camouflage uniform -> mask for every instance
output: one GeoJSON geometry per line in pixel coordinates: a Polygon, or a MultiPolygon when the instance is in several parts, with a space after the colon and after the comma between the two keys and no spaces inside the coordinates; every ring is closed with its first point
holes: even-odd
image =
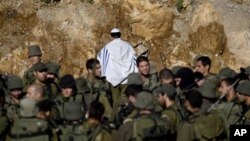
{"type": "Polygon", "coordinates": [[[156,74],[150,74],[149,77],[144,80],[143,84],[142,84],[144,89],[151,91],[152,91],[158,87],[160,83],[159,82],[156,74]]]}

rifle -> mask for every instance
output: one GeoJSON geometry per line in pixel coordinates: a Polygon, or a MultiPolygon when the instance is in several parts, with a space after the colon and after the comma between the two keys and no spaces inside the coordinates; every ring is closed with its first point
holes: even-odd
{"type": "Polygon", "coordinates": [[[165,62],[166,58],[164,54],[162,53],[164,52],[160,52],[160,56],[163,67],[166,68],[166,66],[165,62]]]}

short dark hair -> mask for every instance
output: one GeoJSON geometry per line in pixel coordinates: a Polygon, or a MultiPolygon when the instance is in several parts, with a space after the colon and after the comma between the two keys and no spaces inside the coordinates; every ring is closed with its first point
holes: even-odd
{"type": "Polygon", "coordinates": [[[129,84],[125,90],[125,92],[124,92],[127,97],[132,96],[136,97],[134,96],[143,90],[143,89],[142,85],[131,84],[130,86],[129,84]]]}
{"type": "Polygon", "coordinates": [[[149,61],[147,57],[143,56],[139,56],[136,60],[136,63],[138,67],[140,63],[141,62],[145,61],[149,63],[149,61]]]}
{"type": "Polygon", "coordinates": [[[207,66],[208,65],[210,69],[211,65],[211,59],[207,56],[202,56],[198,58],[197,61],[197,62],[200,61],[201,61],[201,62],[203,66],[207,66]]]}
{"type": "Polygon", "coordinates": [[[173,74],[171,70],[166,68],[162,69],[159,73],[159,79],[169,79],[174,76],[173,75],[173,74]]]}
{"type": "Polygon", "coordinates": [[[121,37],[121,33],[119,32],[117,33],[110,33],[111,37],[116,38],[120,38],[121,37]]]}
{"type": "MultiPolygon", "coordinates": [[[[235,83],[236,79],[234,78],[225,78],[220,81],[221,82],[225,82],[227,86],[232,85],[235,83]]],[[[236,86],[235,84],[233,88],[234,88],[235,90],[236,86]]]]}
{"type": "Polygon", "coordinates": [[[97,120],[100,121],[102,120],[102,117],[104,113],[104,108],[103,104],[97,101],[93,101],[92,103],[91,101],[89,112],[89,118],[92,118],[97,120]]]}
{"type": "Polygon", "coordinates": [[[200,92],[196,90],[190,90],[184,93],[184,94],[187,101],[189,101],[190,105],[194,108],[201,108],[201,106],[203,102],[202,96],[200,92]]]}
{"type": "Polygon", "coordinates": [[[86,63],[86,68],[89,69],[93,70],[97,64],[101,64],[100,63],[97,59],[91,58],[92,59],[88,59],[86,63]]]}

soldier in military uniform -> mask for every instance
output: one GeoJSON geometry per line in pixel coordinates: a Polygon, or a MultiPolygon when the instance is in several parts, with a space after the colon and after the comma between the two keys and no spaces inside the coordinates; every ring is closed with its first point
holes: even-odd
{"type": "Polygon", "coordinates": [[[7,130],[9,126],[9,124],[8,119],[6,115],[5,108],[4,110],[5,97],[4,93],[2,89],[0,89],[0,141],[4,141],[5,139],[6,133],[7,135],[7,130]]]}
{"type": "Polygon", "coordinates": [[[229,135],[229,129],[230,125],[236,124],[240,119],[242,111],[242,107],[237,98],[236,92],[234,87],[233,84],[235,83],[235,79],[231,78],[227,78],[222,80],[221,80],[219,89],[220,95],[224,95],[225,96],[223,100],[214,108],[214,111],[218,113],[219,115],[223,120],[225,124],[227,131],[228,137],[229,135]]]}
{"type": "Polygon", "coordinates": [[[227,78],[235,78],[237,74],[234,70],[228,67],[225,67],[221,69],[218,74],[218,78],[221,80],[227,78]]]}
{"type": "Polygon", "coordinates": [[[211,64],[211,59],[209,57],[205,56],[202,56],[198,58],[196,62],[196,66],[195,71],[202,73],[205,79],[206,80],[210,81],[216,84],[216,86],[219,82],[219,81],[216,74],[214,74],[210,72],[211,64]]]}
{"type": "Polygon", "coordinates": [[[175,86],[174,76],[171,70],[166,68],[162,69],[159,73],[159,80],[161,84],[170,84],[174,86],[175,86]]]}
{"type": "Polygon", "coordinates": [[[20,101],[20,118],[14,122],[14,124],[10,131],[10,132],[7,139],[9,139],[15,141],[23,140],[28,141],[49,141],[49,135],[48,124],[46,120],[40,119],[36,117],[36,115],[38,111],[38,109],[34,100],[27,98],[25,98],[20,101]]]}
{"type": "Polygon", "coordinates": [[[59,64],[58,64],[54,62],[50,62],[46,64],[47,70],[47,81],[51,83],[54,83],[59,89],[59,71],[60,67],[59,64]]]}
{"type": "MultiPolygon", "coordinates": [[[[110,87],[111,85],[104,79],[106,78],[101,77],[101,67],[99,61],[96,59],[90,59],[86,61],[86,66],[88,73],[86,77],[87,78],[79,78],[77,82],[85,81],[87,82],[83,84],[86,84],[90,91],[88,92],[90,93],[86,93],[83,95],[85,100],[86,108],[86,110],[87,112],[90,107],[90,103],[93,101],[97,101],[101,102],[104,106],[105,107],[105,111],[104,116],[110,119],[112,114],[112,96],[110,87]]],[[[82,85],[83,86],[79,86],[81,90],[81,87],[86,87],[86,86],[82,85]]]]}
{"type": "Polygon", "coordinates": [[[183,119],[184,119],[183,115],[180,110],[180,107],[176,104],[175,99],[176,94],[176,90],[173,86],[168,84],[169,85],[163,85],[156,89],[156,93],[158,93],[158,101],[164,108],[161,115],[162,118],[167,120],[170,124],[173,131],[173,134],[175,134],[178,126],[183,119]]]}
{"type": "Polygon", "coordinates": [[[38,84],[42,86],[44,90],[44,94],[46,97],[54,99],[57,95],[58,95],[59,91],[57,84],[48,82],[47,75],[47,70],[48,70],[45,64],[43,63],[38,63],[34,65],[33,68],[35,80],[33,84],[38,84]]]}
{"type": "Polygon", "coordinates": [[[215,140],[220,137],[224,130],[223,126],[222,121],[218,116],[211,114],[206,115],[202,113],[201,109],[202,101],[202,96],[198,91],[194,90],[190,90],[190,91],[184,93],[185,97],[185,105],[186,109],[190,114],[187,120],[182,122],[178,128],[177,133],[177,141],[183,141],[204,140],[215,140]]]}
{"type": "Polygon", "coordinates": [[[134,105],[138,110],[138,114],[137,118],[134,118],[134,119],[124,123],[119,129],[117,134],[114,136],[114,140],[126,141],[133,140],[146,140],[150,138],[152,140],[167,140],[168,138],[168,134],[170,130],[170,128],[168,124],[158,116],[159,115],[154,114],[155,104],[154,98],[152,94],[146,91],[143,91],[139,93],[138,92],[137,97],[134,105]]]}
{"type": "Polygon", "coordinates": [[[150,66],[148,58],[143,56],[139,56],[141,57],[138,57],[136,61],[139,73],[142,79],[143,83],[143,88],[148,90],[152,91],[158,87],[159,86],[158,79],[156,74],[150,74],[150,66]]]}
{"type": "Polygon", "coordinates": [[[39,45],[32,45],[28,47],[28,57],[31,63],[31,67],[26,71],[25,72],[23,78],[25,87],[26,86],[32,84],[35,80],[33,72],[34,72],[34,70],[33,66],[36,64],[41,62],[41,59],[42,53],[39,45]]]}
{"type": "Polygon", "coordinates": [[[59,83],[61,90],[61,94],[56,97],[54,101],[56,102],[58,110],[59,110],[60,115],[60,119],[64,120],[67,113],[62,112],[64,111],[64,105],[69,102],[77,102],[81,104],[82,106],[82,108],[84,108],[83,104],[84,102],[83,95],[77,94],[76,91],[76,84],[75,80],[72,75],[68,74],[66,74],[60,79],[60,83],[59,83]]]}
{"type": "Polygon", "coordinates": [[[24,86],[22,80],[22,79],[17,76],[13,75],[14,76],[9,76],[8,79],[7,83],[8,89],[8,95],[6,95],[5,100],[5,108],[7,112],[7,116],[10,122],[11,123],[13,123],[17,118],[18,120],[19,114],[19,109],[18,111],[19,106],[19,102],[24,95],[22,91],[22,90],[24,86]]]}
{"type": "Polygon", "coordinates": [[[112,139],[110,130],[108,126],[109,125],[104,124],[104,109],[105,111],[103,104],[97,101],[92,101],[90,105],[89,114],[86,122],[83,123],[81,127],[81,130],[86,137],[87,137],[86,141],[111,141],[112,139]]]}
{"type": "Polygon", "coordinates": [[[240,99],[238,100],[244,104],[244,108],[243,110],[241,119],[239,123],[245,125],[250,125],[250,81],[245,81],[247,82],[240,83],[237,87],[236,89],[238,98],[240,99]]]}

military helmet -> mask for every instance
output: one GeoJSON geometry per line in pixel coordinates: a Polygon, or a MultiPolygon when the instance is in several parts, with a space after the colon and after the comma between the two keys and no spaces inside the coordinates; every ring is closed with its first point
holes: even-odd
{"type": "Polygon", "coordinates": [[[28,47],[28,57],[37,56],[42,56],[42,53],[39,45],[32,45],[28,47]]]}
{"type": "Polygon", "coordinates": [[[153,94],[150,93],[145,91],[143,91],[139,93],[138,92],[135,103],[134,104],[135,107],[139,109],[144,109],[153,110],[155,107],[155,103],[154,99],[153,94]]]}
{"type": "Polygon", "coordinates": [[[139,73],[130,73],[127,77],[128,80],[127,85],[135,84],[138,85],[142,85],[143,83],[142,79],[139,73]]]}
{"type": "Polygon", "coordinates": [[[177,75],[177,72],[183,67],[179,66],[174,66],[172,69],[172,71],[173,75],[177,75]]]}
{"type": "Polygon", "coordinates": [[[154,91],[154,93],[159,94],[160,93],[164,93],[168,96],[172,96],[176,94],[176,90],[175,87],[169,84],[165,84],[167,85],[162,85],[154,91]]]}
{"type": "Polygon", "coordinates": [[[75,86],[76,84],[75,80],[73,76],[69,74],[67,74],[63,76],[60,80],[59,84],[61,88],[70,88],[74,89],[77,87],[75,86]]]}
{"type": "Polygon", "coordinates": [[[234,78],[235,77],[237,73],[232,69],[228,67],[224,67],[226,68],[222,68],[219,72],[218,75],[220,80],[221,79],[230,78],[234,78]]]}
{"type": "Polygon", "coordinates": [[[9,90],[14,89],[22,89],[24,87],[22,79],[17,76],[13,75],[11,76],[9,76],[7,81],[7,85],[9,90]]]}
{"type": "Polygon", "coordinates": [[[35,101],[33,99],[27,98],[25,98],[21,100],[20,103],[20,115],[23,117],[32,117],[36,116],[36,115],[38,112],[38,108],[35,101]]]}
{"type": "Polygon", "coordinates": [[[204,98],[217,98],[216,91],[216,85],[213,83],[209,81],[205,81],[203,85],[202,85],[197,89],[201,94],[204,98]]]}
{"type": "Polygon", "coordinates": [[[54,62],[50,62],[46,64],[47,69],[47,73],[56,75],[57,77],[59,75],[59,71],[60,67],[59,64],[58,64],[54,62]]]}
{"type": "Polygon", "coordinates": [[[32,69],[35,71],[40,71],[38,72],[43,71],[47,71],[47,67],[44,63],[40,62],[32,66],[32,69]]]}
{"type": "Polygon", "coordinates": [[[84,113],[83,109],[82,104],[79,103],[74,101],[70,101],[72,102],[68,102],[64,103],[64,107],[63,111],[65,120],[71,121],[83,119],[84,117],[84,113]]]}
{"type": "Polygon", "coordinates": [[[85,93],[90,91],[90,89],[87,84],[87,81],[83,78],[80,78],[76,79],[76,88],[79,93],[85,93]]]}
{"type": "Polygon", "coordinates": [[[236,89],[236,91],[240,93],[240,94],[244,94],[245,95],[250,96],[250,81],[245,81],[247,82],[243,82],[238,85],[236,89]]]}

